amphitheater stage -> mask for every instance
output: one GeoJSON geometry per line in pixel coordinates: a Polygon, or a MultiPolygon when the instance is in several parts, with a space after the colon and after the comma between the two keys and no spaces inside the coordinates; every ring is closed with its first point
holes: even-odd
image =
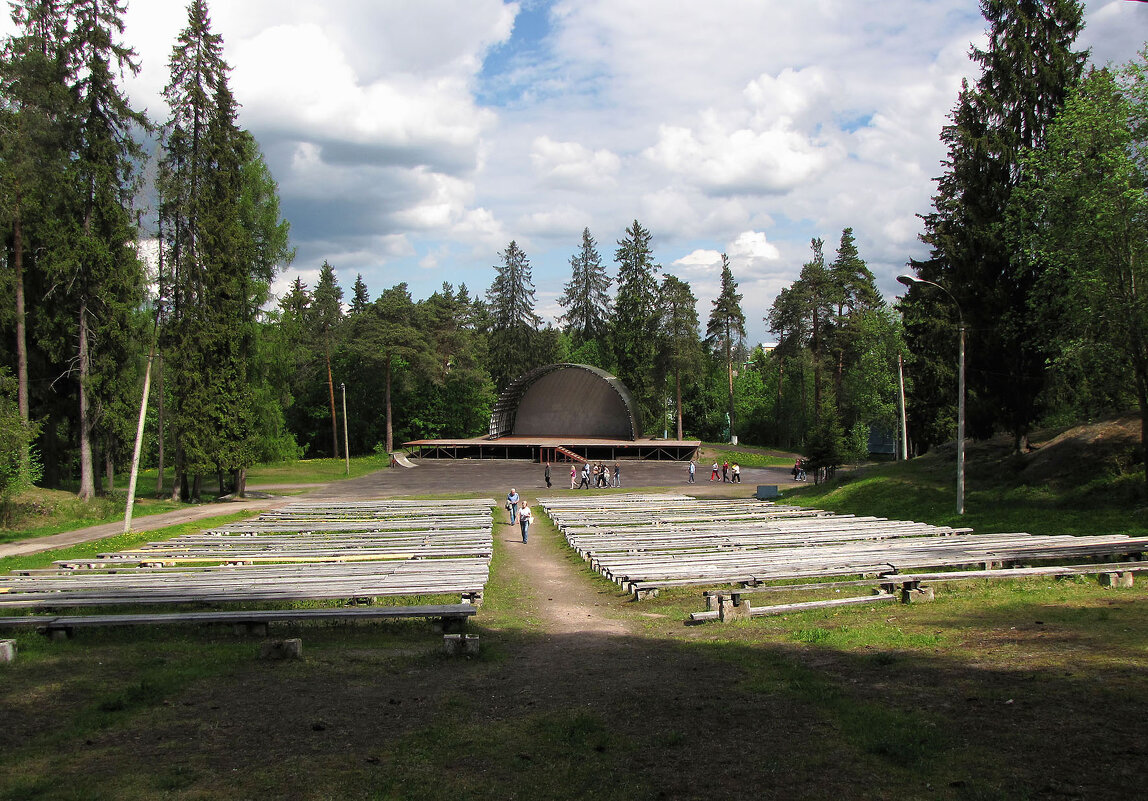
{"type": "Polygon", "coordinates": [[[522,436],[508,435],[496,438],[482,437],[467,439],[428,439],[405,442],[404,446],[413,457],[428,459],[513,459],[555,463],[578,461],[650,460],[685,461],[696,458],[701,441],[649,439],[632,440],[599,438],[522,436]]]}

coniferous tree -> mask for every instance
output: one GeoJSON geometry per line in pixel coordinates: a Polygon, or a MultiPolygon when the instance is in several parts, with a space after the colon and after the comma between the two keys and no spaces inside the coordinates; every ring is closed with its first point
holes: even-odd
{"type": "MultiPolygon", "coordinates": [[[[1043,382],[1047,353],[1027,308],[1039,269],[1025,269],[1010,246],[1003,222],[1011,194],[1021,176],[1020,156],[1028,149],[1042,145],[1047,127],[1078,80],[1088,53],[1072,49],[1083,24],[1083,9],[1077,0],[983,0],[981,7],[989,26],[988,49],[973,48],[972,57],[982,70],[975,86],[965,85],[941,138],[948,148],[945,173],[939,180],[933,211],[923,217],[926,229],[921,239],[931,247],[931,259],[913,264],[921,278],[943,284],[964,311],[968,333],[969,431],[975,436],[986,436],[999,427],[1012,431],[1017,450],[1026,447],[1028,431],[1038,412],[1037,401],[1043,382]]],[[[956,312],[948,298],[927,286],[913,286],[905,297],[908,304],[925,304],[928,316],[954,320],[956,312]]],[[[935,351],[935,344],[910,327],[915,352],[939,359],[952,357],[935,351]]]]}
{"type": "Polygon", "coordinates": [[[677,439],[681,440],[684,435],[682,386],[684,377],[687,381],[698,373],[701,361],[697,301],[688,283],[668,274],[663,277],[658,296],[659,324],[659,337],[663,344],[660,353],[659,365],[664,375],[673,377],[675,418],[677,439]]]}
{"type": "Polygon", "coordinates": [[[198,496],[201,474],[211,470],[231,474],[236,491],[242,493],[246,469],[257,457],[260,421],[274,421],[282,412],[257,406],[272,401],[275,393],[250,391],[268,380],[260,359],[257,325],[260,306],[268,299],[269,284],[278,266],[291,260],[287,223],[279,219],[277,188],[252,137],[236,125],[236,102],[230,91],[220,36],[213,33],[204,0],[192,0],[188,8],[188,26],[181,32],[171,57],[171,80],[164,92],[172,113],[167,126],[158,182],[163,253],[167,269],[161,287],[164,304],[164,346],[174,408],[177,470],[182,478],[173,487],[173,497],[198,496]]]}
{"type": "Polygon", "coordinates": [[[707,324],[706,341],[714,355],[721,357],[725,364],[728,380],[728,411],[731,436],[734,432],[734,403],[733,386],[734,370],[733,365],[735,356],[739,362],[744,360],[742,356],[745,334],[745,316],[740,304],[742,297],[736,290],[738,285],[734,280],[727,255],[723,253],[721,268],[721,288],[718,296],[712,303],[711,313],[707,324]]]}
{"type": "Polygon", "coordinates": [[[65,303],[73,316],[79,405],[80,497],[85,500],[94,496],[93,433],[100,414],[108,412],[116,393],[126,388],[124,381],[104,381],[102,394],[93,392],[102,377],[92,371],[101,347],[108,357],[102,362],[109,367],[125,364],[127,345],[135,339],[129,329],[132,310],[142,301],[143,269],[132,245],[136,238],[132,209],[135,164],[143,151],[134,138],[135,131],[149,126],[143,114],[132,109],[116,83],[116,74],[139,72],[133,51],[120,43],[125,6],[122,0],[71,0],[65,7],[70,24],[66,43],[72,99],[67,115],[68,144],[72,154],[65,176],[68,204],[61,243],[50,269],[56,288],[54,303],[65,303]]]}
{"type": "Polygon", "coordinates": [[[657,353],[657,281],[654,274],[661,268],[654,262],[651,246],[651,233],[636,220],[626,230],[626,238],[618,240],[615,260],[618,265],[617,290],[615,301],[613,344],[618,376],[630,390],[645,420],[656,420],[660,417],[662,405],[658,397],[654,371],[657,353]]]}
{"type": "Polygon", "coordinates": [[[558,301],[565,311],[561,318],[576,348],[590,342],[597,342],[603,351],[606,333],[610,322],[611,310],[609,291],[612,282],[601,260],[596,243],[588,228],[584,228],[579,252],[569,259],[572,271],[571,280],[564,287],[564,292],[558,301]]]}
{"type": "Polygon", "coordinates": [[[491,318],[490,345],[491,375],[500,389],[516,377],[538,365],[532,346],[541,319],[535,312],[535,294],[530,265],[525,253],[512,240],[504,251],[500,252],[501,264],[495,267],[497,276],[486,294],[491,318]]]}
{"type": "Polygon", "coordinates": [[[370,307],[370,299],[368,289],[360,273],[356,275],[356,279],[353,285],[352,292],[352,297],[349,308],[349,312],[351,315],[364,313],[370,307]]]}
{"type": "Polygon", "coordinates": [[[6,40],[0,56],[0,230],[5,231],[5,248],[13,273],[16,403],[19,416],[27,423],[30,419],[25,262],[36,250],[44,254],[53,213],[54,178],[64,172],[67,149],[59,114],[71,100],[67,86],[66,19],[58,3],[51,0],[24,0],[12,3],[11,15],[18,32],[6,40]]]}
{"type": "Polygon", "coordinates": [[[333,268],[324,260],[314,292],[312,307],[312,322],[316,339],[322,351],[329,394],[330,413],[332,430],[332,454],[335,459],[340,458],[338,429],[332,368],[332,353],[336,331],[343,317],[342,304],[343,291],[339,285],[333,268]]]}

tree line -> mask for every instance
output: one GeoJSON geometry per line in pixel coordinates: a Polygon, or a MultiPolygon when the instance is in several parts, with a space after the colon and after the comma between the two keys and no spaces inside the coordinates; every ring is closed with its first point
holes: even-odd
{"type": "Polygon", "coordinates": [[[134,52],[122,43],[124,0],[18,0],[12,9],[17,31],[0,50],[0,223],[5,261],[0,329],[13,351],[0,350],[0,491],[36,480],[51,486],[75,486],[83,498],[107,488],[129,460],[143,372],[155,371],[145,451],[148,464],[174,469],[175,481],[156,490],[184,499],[198,497],[206,479],[240,492],[250,465],[278,459],[391,451],[405,440],[483,435],[499,392],[516,377],[543,363],[576,362],[607,369],[630,387],[649,435],[775,445],[798,450],[826,469],[867,454],[872,433],[898,429],[898,367],[904,359],[909,443],[917,454],[954,437],[956,410],[957,324],[968,332],[969,433],[1011,432],[1018,450],[1038,423],[1078,421],[1148,403],[1148,304],[1145,300],[1146,56],[1123,68],[1085,69],[1087,54],[1073,48],[1084,14],[1074,0],[983,0],[989,45],[971,51],[982,75],[963,86],[941,138],[948,150],[931,211],[922,214],[930,257],[908,264],[916,276],[945,289],[917,283],[893,306],[883,299],[850,228],[845,228],[831,257],[818,237],[797,278],[774,299],[765,321],[777,345],[748,348],[735,264],[721,256],[720,289],[703,325],[691,286],[656,263],[652,232],[635,220],[616,241],[610,265],[588,228],[573,247],[558,320],[545,324],[537,312],[530,260],[515,240],[498,253],[492,284],[483,291],[449,284],[419,300],[401,282],[372,296],[360,275],[346,294],[326,262],[313,288],[297,279],[282,298],[270,298],[271,279],[294,258],[275,183],[251,134],[238,126],[223,50],[203,0],[191,0],[187,24],[171,50],[166,119],[158,124],[129,106],[116,77],[137,69],[134,52]],[[139,242],[157,243],[147,259],[139,242]]]}

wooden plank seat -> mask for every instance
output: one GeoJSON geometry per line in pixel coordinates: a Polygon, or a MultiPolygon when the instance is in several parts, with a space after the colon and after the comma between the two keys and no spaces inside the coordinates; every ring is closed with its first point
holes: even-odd
{"type": "Polygon", "coordinates": [[[349,608],[314,608],[287,610],[198,611],[192,612],[80,615],[31,615],[19,617],[0,617],[0,628],[32,627],[46,634],[58,632],[68,635],[76,628],[151,625],[222,624],[241,625],[249,630],[265,632],[268,624],[281,622],[328,621],[354,622],[370,620],[420,618],[438,619],[462,628],[468,619],[477,613],[476,606],[465,603],[455,604],[399,606],[368,606],[349,608]]]}
{"type": "Polygon", "coordinates": [[[896,588],[901,587],[900,599],[908,604],[922,591],[924,582],[934,583],[975,580],[995,580],[1048,577],[1062,578],[1072,576],[1106,574],[1129,574],[1148,571],[1148,561],[1103,563],[904,574],[889,574],[853,581],[777,585],[706,591],[703,595],[707,601],[707,611],[691,613],[691,621],[698,622],[745,615],[748,602],[743,600],[748,596],[767,593],[837,589],[867,586],[874,589],[874,595],[829,600],[770,605],[762,607],[748,607],[749,616],[776,614],[864,602],[875,598],[890,599],[896,597],[896,588]],[[741,613],[730,613],[729,607],[737,608],[741,613]]]}

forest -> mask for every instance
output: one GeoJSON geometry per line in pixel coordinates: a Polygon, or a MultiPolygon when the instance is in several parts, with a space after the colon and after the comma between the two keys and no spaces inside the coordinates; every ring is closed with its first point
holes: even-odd
{"type": "Polygon", "coordinates": [[[963,86],[940,137],[947,150],[931,208],[920,213],[930,257],[907,264],[915,281],[895,304],[883,297],[850,226],[831,245],[815,237],[794,281],[774,298],[766,320],[774,346],[748,344],[735,263],[722,256],[720,294],[702,310],[689,284],[658,265],[651,232],[637,220],[601,243],[588,228],[572,246],[559,320],[545,324],[538,313],[529,257],[513,239],[492,258],[492,283],[483,289],[447,283],[427,298],[413,298],[405,282],[388,288],[340,287],[335,266],[324,262],[313,287],[297,279],[282,297],[271,296],[272,280],[295,259],[276,186],[255,138],[240,126],[221,37],[213,32],[206,0],[191,0],[186,25],[171,50],[166,119],[156,120],[131,107],[117,76],[139,69],[123,31],[124,0],[20,0],[11,5],[16,31],[0,49],[0,295],[0,497],[33,483],[73,489],[84,499],[108,490],[131,462],[143,387],[150,386],[141,463],[160,468],[158,494],[197,499],[208,481],[241,493],[248,467],[270,461],[391,451],[411,438],[480,436],[502,387],[534,366],[558,362],[593,364],[622,378],[640,407],[647,435],[774,446],[801,453],[827,469],[868,457],[871,438],[898,435],[903,380],[909,452],[917,455],[956,436],[958,338],[967,338],[968,433],[977,438],[1008,432],[1019,452],[1035,427],[1091,420],[1133,408],[1148,412],[1148,302],[1144,294],[1148,229],[1148,53],[1124,67],[1092,68],[1075,44],[1084,13],[1074,0],[984,0],[988,45],[971,51],[981,77],[963,86]]]}

